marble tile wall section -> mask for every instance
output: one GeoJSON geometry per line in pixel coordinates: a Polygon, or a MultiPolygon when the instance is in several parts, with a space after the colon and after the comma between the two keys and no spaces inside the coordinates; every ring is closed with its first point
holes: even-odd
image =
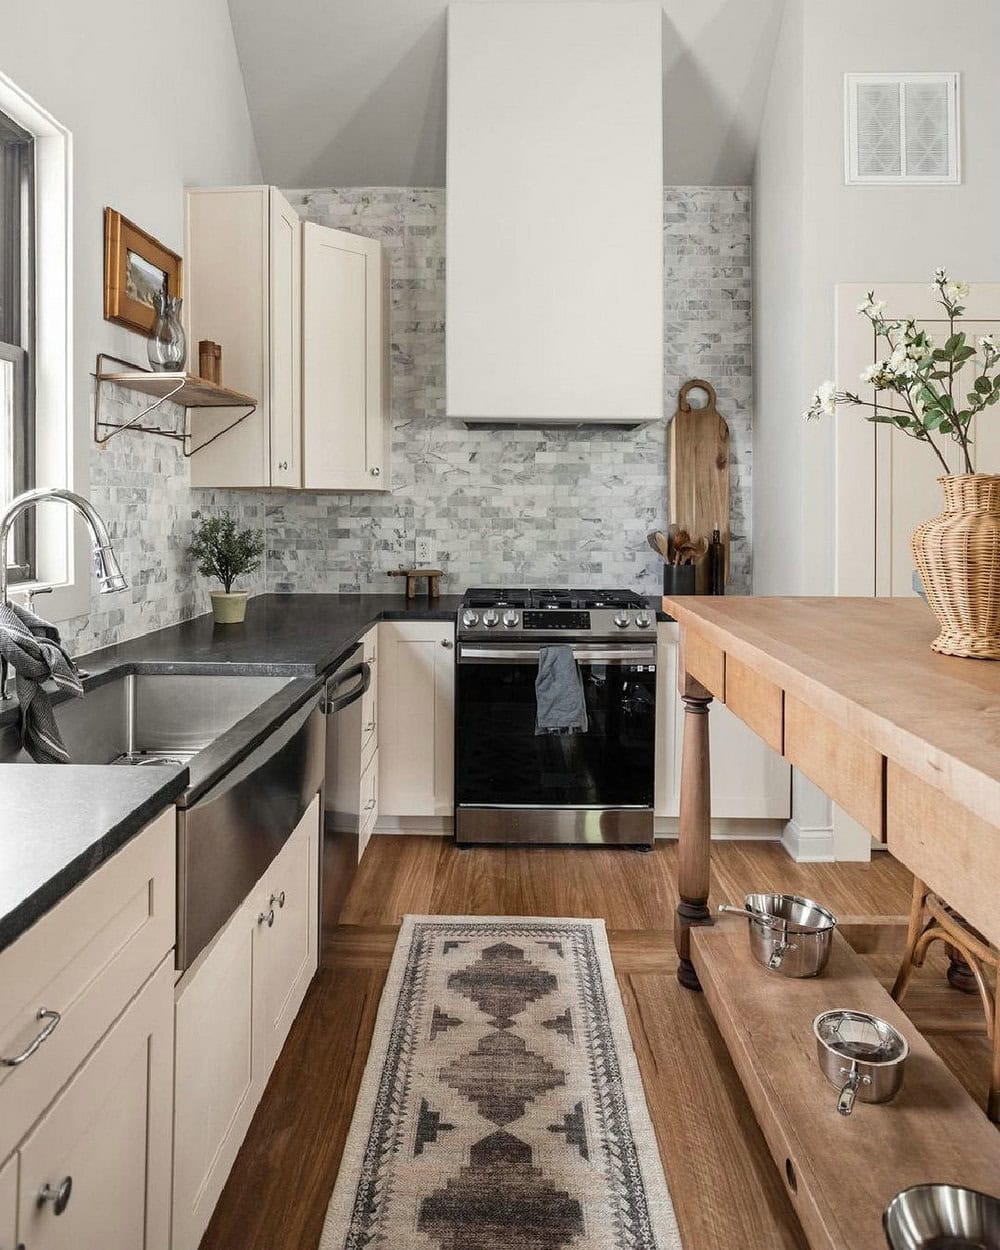
{"type": "MultiPolygon", "coordinates": [[[[230,510],[244,526],[263,529],[264,497],[246,492],[192,490],[188,465],[177,442],[152,435],[124,432],[102,446],[92,445],[90,467],[90,497],[107,524],[118,558],[130,586],[123,592],[101,595],[92,587],[90,612],[59,623],[64,641],[72,653],[78,655],[173,624],[210,610],[209,589],[219,588],[196,573],[187,554],[196,514],[230,510]]],[[[109,422],[125,422],[146,401],[118,387],[108,391],[106,406],[109,422]]],[[[241,581],[238,587],[254,594],[264,591],[264,563],[256,573],[241,581]]],[[[184,413],[173,405],[163,410],[162,423],[169,428],[181,428],[184,413]]],[[[36,607],[44,613],[45,599],[39,599],[36,607]]]]}
{"type": "MultiPolygon", "coordinates": [[[[427,535],[451,591],[473,584],[547,583],[622,584],[653,593],[659,588],[660,564],[644,543],[647,530],[665,523],[667,454],[665,422],[634,429],[470,429],[444,418],[444,191],[388,188],[291,191],[290,198],[306,218],[382,239],[390,257],[392,285],[393,485],[390,495],[192,490],[187,462],[174,441],[127,432],[91,450],[90,493],[108,526],[130,585],[125,593],[92,597],[90,612],[60,624],[71,651],[78,655],[209,611],[208,584],[191,566],[186,554],[196,512],[229,509],[245,524],[266,531],[266,565],[243,586],[253,594],[267,590],[387,592],[399,589],[386,570],[413,559],[416,536],[427,535]]],[[[732,433],[732,591],[750,590],[751,395],[750,189],[709,187],[664,189],[665,306],[665,408],[672,414],[681,382],[697,374],[714,382],[732,433]]],[[[125,390],[110,393],[111,420],[127,420],[142,400],[125,390]]]]}
{"type": "MultiPolygon", "coordinates": [[[[444,191],[440,189],[338,188],[285,192],[304,218],[381,239],[389,256],[392,288],[393,482],[391,495],[288,494],[268,496],[265,503],[268,590],[383,592],[399,585],[387,578],[387,569],[413,560],[416,536],[428,536],[450,591],[474,584],[558,583],[623,584],[654,593],[660,586],[660,565],[645,543],[646,532],[665,523],[667,454],[665,422],[634,429],[473,429],[444,418],[444,191]]],[[[691,376],[705,376],[714,383],[732,434],[732,591],[750,589],[751,386],[750,192],[747,187],[666,188],[664,194],[665,305],[665,409],[674,412],[678,387],[691,376]]]]}

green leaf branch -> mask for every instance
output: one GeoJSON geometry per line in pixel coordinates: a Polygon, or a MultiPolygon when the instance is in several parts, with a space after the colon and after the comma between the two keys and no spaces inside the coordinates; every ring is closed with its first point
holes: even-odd
{"type": "Polygon", "coordinates": [[[262,531],[254,529],[239,530],[234,517],[227,511],[218,516],[200,518],[188,551],[203,576],[217,579],[223,586],[228,595],[236,579],[258,569],[265,546],[262,531]]]}
{"type": "Polygon", "coordinates": [[[974,346],[956,326],[966,312],[963,301],[968,296],[968,284],[949,280],[945,269],[937,269],[932,288],[948,319],[948,337],[942,346],[936,345],[928,332],[918,327],[914,319],[898,320],[887,318],[885,302],[877,299],[873,290],[857,309],[874,327],[877,361],[862,373],[861,381],[876,388],[876,400],[863,399],[857,391],[837,390],[831,381],[820,385],[803,415],[809,420],[832,414],[839,404],[848,404],[872,409],[866,420],[891,425],[932,449],[945,474],[952,472],[941,448],[941,439],[954,441],[961,452],[964,473],[973,473],[971,425],[976,416],[1000,400],[1000,350],[993,335],[982,335],[974,346]],[[976,359],[979,368],[963,398],[959,383],[963,369],[976,359]],[[879,403],[877,392],[887,391],[902,403],[879,403]]]}

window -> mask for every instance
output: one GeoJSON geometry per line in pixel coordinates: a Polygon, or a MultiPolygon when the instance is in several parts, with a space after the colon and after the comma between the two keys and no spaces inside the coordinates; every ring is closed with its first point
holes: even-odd
{"type": "Polygon", "coordinates": [[[871,74],[849,74],[845,76],[845,181],[849,184],[952,184],[960,182],[958,75],[953,73],[916,73],[891,75],[871,74]]]}
{"type": "MultiPolygon", "coordinates": [[[[34,349],[34,137],[0,112],[0,471],[0,507],[34,483],[33,361],[34,349]]],[[[27,580],[34,575],[34,518],[28,513],[15,525],[6,554],[10,582],[27,580]]]]}

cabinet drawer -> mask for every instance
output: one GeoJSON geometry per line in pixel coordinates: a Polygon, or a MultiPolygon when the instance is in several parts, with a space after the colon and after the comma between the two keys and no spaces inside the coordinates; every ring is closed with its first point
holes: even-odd
{"type": "Polygon", "coordinates": [[[878,751],[786,693],[785,697],[784,744],[786,758],[874,836],[884,840],[884,758],[878,751]]]}
{"type": "Polygon", "coordinates": [[[0,1158],[4,1157],[26,1132],[175,943],[175,814],[172,808],[157,818],[0,955],[0,1056],[8,1058],[23,1054],[45,1026],[55,1025],[42,1043],[20,1065],[0,1067],[0,1158]],[[38,1018],[40,1011],[59,1012],[59,1017],[38,1018]]]}
{"type": "Polygon", "coordinates": [[[726,693],[725,683],[726,663],[726,656],[723,650],[711,643],[701,635],[689,629],[685,629],[682,635],[681,660],[684,671],[697,681],[716,698],[725,701],[726,693]]]}
{"type": "MultiPolygon", "coordinates": [[[[367,825],[369,834],[378,814],[379,781],[378,762],[379,755],[376,749],[362,776],[360,792],[360,825],[363,831],[367,825]]],[[[359,845],[359,858],[363,850],[359,845]]]]}
{"type": "Polygon", "coordinates": [[[362,639],[362,646],[363,650],[362,659],[371,665],[375,664],[377,660],[377,627],[369,630],[362,639]]]}
{"type": "Polygon", "coordinates": [[[890,760],[887,765],[886,833],[889,852],[919,878],[931,884],[936,892],[993,943],[1000,943],[1000,925],[996,909],[997,884],[1000,877],[1000,845],[996,826],[989,824],[934,787],[890,760]]]}
{"type": "Polygon", "coordinates": [[[81,1250],[102,1247],[117,1250],[169,1250],[170,1135],[171,1079],[173,1064],[173,962],[167,958],[64,1089],[20,1147],[18,1234],[22,1243],[34,1250],[81,1250]],[[38,1200],[44,1186],[57,1191],[62,1184],[66,1187],[65,1209],[38,1200]]]}
{"type": "Polygon", "coordinates": [[[727,653],[725,668],[725,687],[726,705],[733,714],[743,721],[779,755],[783,750],[783,694],[781,688],[768,681],[731,655],[727,653]]]}
{"type": "Polygon", "coordinates": [[[0,1170],[0,1250],[15,1250],[16,1240],[17,1184],[18,1158],[14,1155],[0,1170]]]}

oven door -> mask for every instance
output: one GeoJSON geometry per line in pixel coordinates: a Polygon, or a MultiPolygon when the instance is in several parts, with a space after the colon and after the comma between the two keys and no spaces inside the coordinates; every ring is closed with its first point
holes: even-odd
{"type": "Polygon", "coordinates": [[[536,685],[539,645],[461,643],[457,660],[456,736],[456,803],[457,807],[590,809],[633,808],[653,810],[656,664],[656,644],[617,645],[585,643],[573,647],[584,686],[589,726],[587,734],[536,735],[536,685]]]}

